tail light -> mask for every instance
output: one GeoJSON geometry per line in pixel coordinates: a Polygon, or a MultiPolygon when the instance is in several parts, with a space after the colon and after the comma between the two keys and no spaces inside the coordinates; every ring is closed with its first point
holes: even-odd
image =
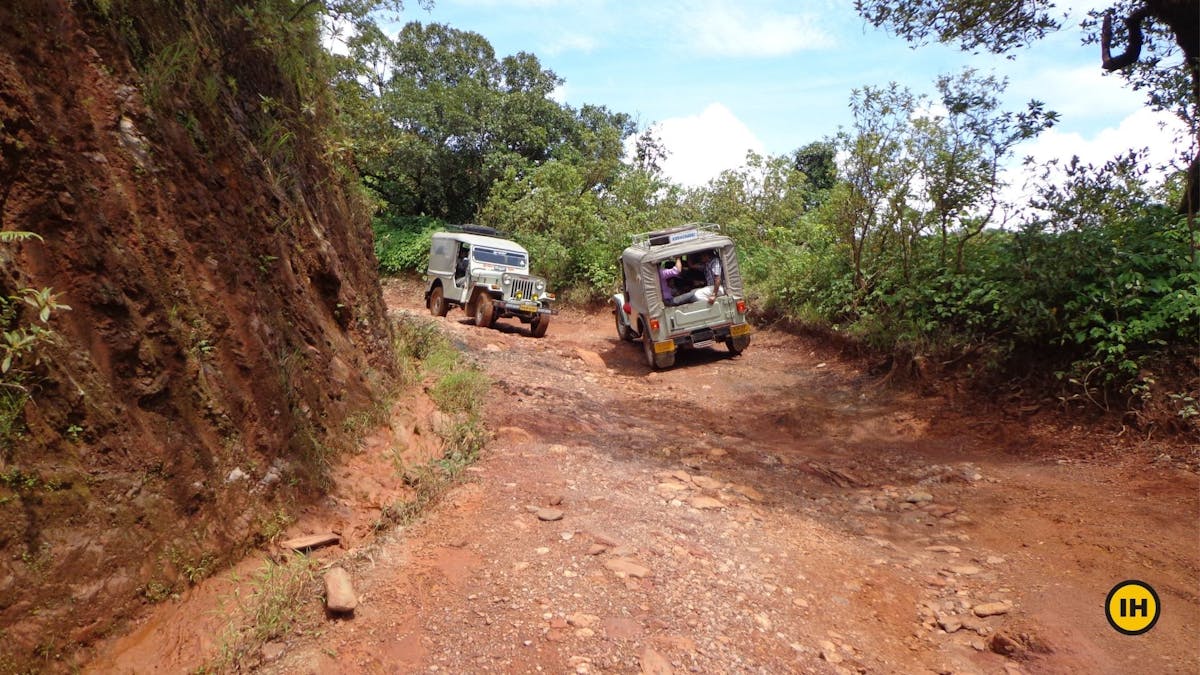
{"type": "Polygon", "coordinates": [[[738,313],[746,313],[746,304],[744,300],[738,300],[736,304],[736,308],[738,313]]]}
{"type": "Polygon", "coordinates": [[[632,311],[631,304],[627,302],[623,304],[623,311],[627,314],[631,314],[632,311]]]}
{"type": "Polygon", "coordinates": [[[650,327],[651,331],[656,332],[659,330],[660,324],[657,319],[650,319],[650,327]]]}

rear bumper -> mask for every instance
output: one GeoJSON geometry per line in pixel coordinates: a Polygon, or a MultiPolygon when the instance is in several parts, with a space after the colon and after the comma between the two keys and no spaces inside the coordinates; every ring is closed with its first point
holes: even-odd
{"type": "Polygon", "coordinates": [[[671,336],[671,340],[676,348],[696,348],[707,347],[719,342],[732,341],[735,347],[742,349],[749,345],[751,329],[748,323],[739,323],[703,328],[671,336]]]}

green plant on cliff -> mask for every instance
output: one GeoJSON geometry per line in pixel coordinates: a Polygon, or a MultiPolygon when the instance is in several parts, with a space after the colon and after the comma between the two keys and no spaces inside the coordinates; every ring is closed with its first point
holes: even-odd
{"type": "Polygon", "coordinates": [[[397,455],[396,468],[415,493],[406,501],[400,501],[386,507],[376,525],[378,530],[394,525],[404,526],[414,521],[454,483],[468,466],[474,462],[487,439],[487,431],[483,423],[483,412],[490,384],[489,379],[476,365],[467,361],[438,325],[429,319],[405,315],[394,324],[395,353],[408,382],[424,382],[427,391],[443,416],[435,431],[443,441],[442,456],[423,464],[406,466],[397,455]]]}
{"type": "MultiPolygon", "coordinates": [[[[0,294],[0,441],[9,438],[28,398],[28,390],[25,385],[34,367],[42,361],[41,349],[56,337],[48,322],[56,312],[70,310],[69,306],[58,302],[58,297],[51,288],[22,287],[9,294],[0,294]]],[[[12,243],[31,240],[41,240],[40,236],[32,232],[16,231],[0,232],[0,243],[12,243]]]]}

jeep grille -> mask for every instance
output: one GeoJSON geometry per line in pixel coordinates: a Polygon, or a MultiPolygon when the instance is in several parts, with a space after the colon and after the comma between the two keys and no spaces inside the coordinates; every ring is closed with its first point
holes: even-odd
{"type": "Polygon", "coordinates": [[[511,286],[508,290],[509,298],[514,299],[531,299],[536,300],[539,295],[535,287],[537,280],[532,278],[522,277],[510,277],[511,281],[511,286]]]}

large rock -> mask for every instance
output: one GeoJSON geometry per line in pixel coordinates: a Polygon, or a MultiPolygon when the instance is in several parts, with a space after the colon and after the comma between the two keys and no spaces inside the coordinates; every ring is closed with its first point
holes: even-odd
{"type": "Polygon", "coordinates": [[[607,369],[607,365],[601,357],[595,352],[580,348],[576,348],[576,353],[581,360],[591,369],[603,372],[607,369]]]}
{"type": "Polygon", "coordinates": [[[979,617],[984,617],[1005,614],[1010,611],[1011,607],[1010,603],[1000,602],[990,602],[977,605],[973,608],[974,614],[979,617]]]}
{"type": "Polygon", "coordinates": [[[619,576],[624,576],[638,578],[644,578],[650,574],[650,570],[633,560],[626,558],[614,558],[604,562],[605,567],[619,576]]]}
{"type": "Polygon", "coordinates": [[[564,513],[562,510],[550,508],[541,508],[536,511],[537,518],[542,521],[551,522],[560,520],[564,517],[564,513]]]}
{"type": "Polygon", "coordinates": [[[703,510],[710,509],[719,509],[724,508],[725,504],[719,500],[711,497],[701,496],[695,496],[690,499],[688,503],[694,508],[703,510]]]}
{"type": "Polygon", "coordinates": [[[354,591],[349,573],[341,567],[332,567],[324,576],[326,596],[326,608],[333,613],[351,613],[356,609],[358,601],[354,591]]]}

